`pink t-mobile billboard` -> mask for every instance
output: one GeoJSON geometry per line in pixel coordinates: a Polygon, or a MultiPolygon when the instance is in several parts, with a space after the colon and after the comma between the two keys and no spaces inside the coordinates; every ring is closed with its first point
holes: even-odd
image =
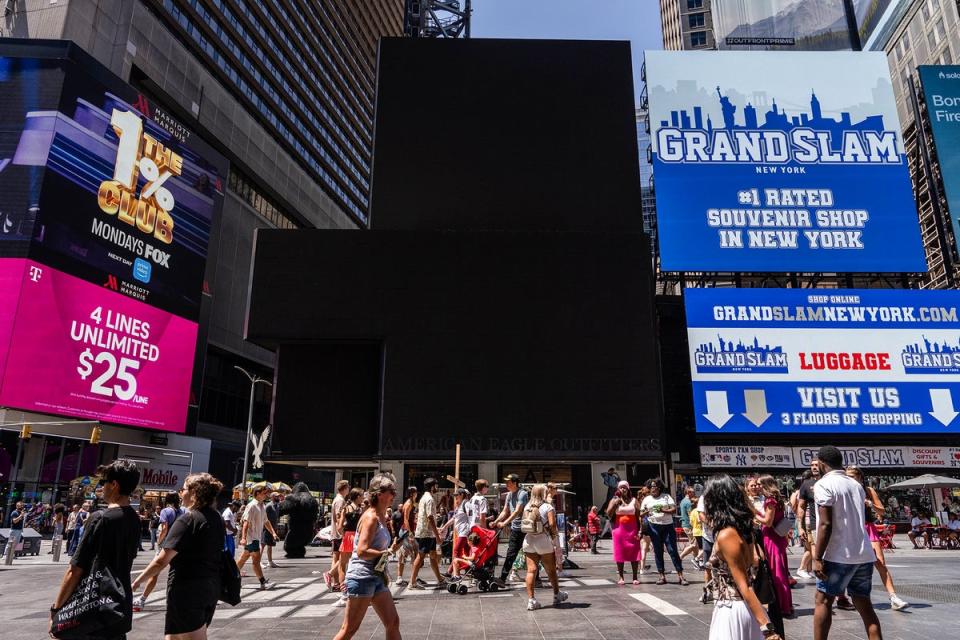
{"type": "Polygon", "coordinates": [[[209,238],[223,200],[223,179],[228,173],[228,162],[196,134],[156,103],[70,48],[65,55],[52,55],[46,45],[29,58],[29,46],[0,47],[0,406],[46,414],[177,432],[186,432],[191,397],[198,397],[201,365],[195,359],[209,238]]]}
{"type": "Polygon", "coordinates": [[[114,292],[109,286],[98,286],[28,259],[0,259],[0,299],[16,301],[19,289],[19,302],[13,323],[0,319],[0,332],[6,330],[10,338],[5,374],[0,387],[0,404],[28,410],[179,432],[184,432],[193,359],[198,328],[196,323],[114,292]]]}

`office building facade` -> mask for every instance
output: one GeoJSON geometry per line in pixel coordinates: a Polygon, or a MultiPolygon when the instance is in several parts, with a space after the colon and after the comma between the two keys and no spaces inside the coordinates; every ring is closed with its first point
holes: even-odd
{"type": "Polygon", "coordinates": [[[716,49],[714,34],[711,7],[712,0],[660,0],[661,25],[664,50],[675,50],[716,49]]]}
{"type": "MultiPolygon", "coordinates": [[[[2,37],[26,39],[59,39],[72,41],[142,94],[147,102],[211,145],[231,162],[222,211],[212,228],[205,279],[198,357],[203,375],[192,396],[187,435],[207,442],[207,451],[192,466],[207,469],[228,481],[238,478],[245,436],[250,385],[235,365],[272,380],[275,354],[243,340],[254,231],[258,228],[316,228],[361,229],[368,227],[368,198],[372,149],[376,57],[379,37],[402,33],[403,0],[371,0],[363,3],[326,0],[306,3],[289,0],[257,4],[248,0],[60,0],[17,0],[0,20],[2,37]]],[[[257,385],[254,407],[254,431],[268,424],[271,394],[267,385],[257,385]]],[[[57,436],[87,438],[87,431],[68,424],[56,427],[57,436]]]]}
{"type": "Polygon", "coordinates": [[[946,201],[942,198],[943,188],[936,156],[932,153],[930,176],[925,170],[919,150],[919,136],[924,135],[928,149],[934,146],[926,115],[923,111],[918,122],[914,105],[914,88],[922,96],[916,69],[922,65],[955,65],[960,55],[960,17],[956,3],[946,0],[915,0],[894,3],[887,22],[879,26],[869,44],[872,49],[886,52],[893,82],[898,114],[903,127],[905,148],[909,163],[920,220],[922,238],[930,270],[921,280],[924,288],[940,288],[955,287],[958,275],[956,257],[949,254],[954,243],[949,224],[942,224],[935,214],[934,199],[940,197],[940,208],[946,212],[946,201]]]}
{"type": "Polygon", "coordinates": [[[643,229],[650,237],[651,253],[655,266],[657,257],[656,201],[654,187],[651,147],[651,141],[647,119],[648,115],[646,109],[636,109],[637,141],[641,183],[641,194],[643,229]]]}

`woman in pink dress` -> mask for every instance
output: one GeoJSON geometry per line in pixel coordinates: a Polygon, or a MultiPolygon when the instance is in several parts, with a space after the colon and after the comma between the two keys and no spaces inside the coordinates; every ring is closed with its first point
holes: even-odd
{"type": "Polygon", "coordinates": [[[794,611],[789,581],[790,577],[787,556],[787,538],[777,533],[776,528],[785,517],[784,501],[775,478],[769,475],[762,475],[756,481],[760,486],[764,499],[762,512],[758,513],[757,520],[762,525],[761,532],[763,547],[767,557],[780,610],[786,616],[792,616],[794,611]]]}
{"type": "Polygon", "coordinates": [[[607,509],[607,514],[611,521],[613,529],[613,554],[619,578],[618,585],[624,585],[624,562],[630,562],[633,576],[633,584],[638,586],[638,565],[641,558],[642,543],[639,536],[638,516],[639,512],[639,503],[632,497],[629,485],[626,481],[621,481],[618,485],[615,497],[611,500],[607,509]]]}

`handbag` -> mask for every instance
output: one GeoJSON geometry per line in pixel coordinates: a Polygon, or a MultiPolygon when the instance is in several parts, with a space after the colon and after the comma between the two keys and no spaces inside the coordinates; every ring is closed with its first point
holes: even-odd
{"type": "Polygon", "coordinates": [[[793,523],[786,517],[782,517],[779,521],[774,524],[773,529],[776,534],[782,537],[787,537],[790,531],[793,527],[793,523]]]}
{"type": "Polygon", "coordinates": [[[220,593],[219,600],[234,606],[241,602],[241,577],[240,572],[233,558],[233,554],[225,549],[222,552],[222,561],[220,573],[221,588],[220,593]]]}
{"type": "Polygon", "coordinates": [[[53,637],[63,640],[82,639],[92,637],[121,636],[131,629],[132,621],[125,613],[125,592],[121,583],[108,567],[102,564],[97,557],[90,572],[81,579],[73,593],[63,606],[53,612],[51,631],[53,637]]]}
{"type": "Polygon", "coordinates": [[[776,594],[773,582],[773,578],[771,569],[765,555],[758,545],[754,544],[758,560],[756,572],[752,587],[760,603],[768,605],[772,603],[776,602],[776,594]]]}

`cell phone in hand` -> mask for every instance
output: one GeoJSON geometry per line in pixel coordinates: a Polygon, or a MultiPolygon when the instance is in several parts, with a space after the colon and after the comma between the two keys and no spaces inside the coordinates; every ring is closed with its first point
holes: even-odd
{"type": "Polygon", "coordinates": [[[374,570],[377,572],[384,572],[387,566],[389,559],[389,553],[383,553],[375,566],[374,570]]]}

